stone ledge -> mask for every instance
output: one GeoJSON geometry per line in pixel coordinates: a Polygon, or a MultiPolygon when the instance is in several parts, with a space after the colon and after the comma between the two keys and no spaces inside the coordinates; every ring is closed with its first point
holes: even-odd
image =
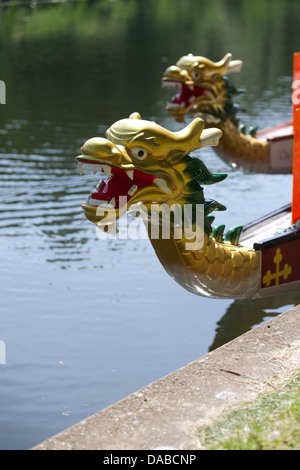
{"type": "Polygon", "coordinates": [[[199,448],[195,431],[198,426],[210,423],[222,414],[240,405],[244,402],[254,400],[261,392],[272,391],[300,368],[300,304],[259,326],[178,370],[145,387],[34,447],[32,450],[152,450],[156,449],[195,450],[199,448]]]}

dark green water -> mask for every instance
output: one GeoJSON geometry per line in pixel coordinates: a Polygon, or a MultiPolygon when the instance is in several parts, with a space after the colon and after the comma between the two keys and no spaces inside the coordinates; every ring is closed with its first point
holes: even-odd
{"type": "MultiPolygon", "coordinates": [[[[213,300],[195,296],[183,290],[164,272],[147,240],[99,240],[94,226],[85,219],[80,206],[97,182],[94,175],[79,176],[74,159],[86,138],[102,134],[115,121],[137,111],[146,119],[152,119],[172,130],[181,128],[166,115],[164,105],[170,96],[161,87],[161,76],[166,67],[188,52],[219,60],[227,51],[245,62],[242,72],[232,78],[235,84],[249,91],[238,100],[248,111],[243,117],[245,123],[263,127],[291,120],[292,52],[300,50],[299,29],[300,5],[298,0],[214,0],[210,1],[152,0],[104,1],[0,9],[0,79],[6,83],[6,104],[0,107],[0,268],[1,277],[0,339],[5,346],[5,364],[0,364],[0,449],[26,449],[234,338],[292,306],[292,299],[284,298],[253,301],[213,300]]],[[[291,201],[292,176],[249,174],[228,167],[209,149],[202,149],[201,156],[212,171],[229,173],[227,180],[209,189],[209,195],[227,206],[228,210],[216,219],[228,227],[249,222],[291,201]]]]}

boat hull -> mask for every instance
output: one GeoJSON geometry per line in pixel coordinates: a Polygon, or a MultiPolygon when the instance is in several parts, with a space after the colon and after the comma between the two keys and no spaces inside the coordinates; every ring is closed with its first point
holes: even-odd
{"type": "Polygon", "coordinates": [[[219,157],[228,164],[235,168],[240,168],[245,171],[272,174],[293,174],[294,130],[293,123],[287,121],[287,123],[257,131],[255,138],[248,135],[242,135],[232,124],[226,123],[222,126],[220,125],[223,134],[220,140],[220,145],[215,147],[214,150],[219,157]]]}
{"type": "Polygon", "coordinates": [[[292,173],[293,169],[293,157],[294,135],[294,128],[292,122],[288,122],[283,124],[264,129],[260,131],[257,131],[256,136],[259,139],[265,139],[268,141],[270,148],[270,173],[292,173]]]}
{"type": "Polygon", "coordinates": [[[260,281],[256,297],[264,297],[283,293],[300,291],[300,226],[291,226],[291,206],[290,204],[245,227],[241,236],[240,242],[248,246],[252,245],[253,249],[260,253],[261,264],[260,269],[260,281]]]}

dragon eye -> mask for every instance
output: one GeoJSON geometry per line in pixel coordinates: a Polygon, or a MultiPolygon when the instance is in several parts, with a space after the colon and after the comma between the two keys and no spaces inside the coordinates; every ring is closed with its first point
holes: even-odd
{"type": "Polygon", "coordinates": [[[135,147],[131,149],[131,152],[134,157],[139,160],[144,160],[147,156],[147,151],[141,147],[135,147]]]}
{"type": "Polygon", "coordinates": [[[191,75],[193,79],[197,79],[201,76],[200,75],[198,72],[194,71],[190,73],[192,74],[191,75]]]}

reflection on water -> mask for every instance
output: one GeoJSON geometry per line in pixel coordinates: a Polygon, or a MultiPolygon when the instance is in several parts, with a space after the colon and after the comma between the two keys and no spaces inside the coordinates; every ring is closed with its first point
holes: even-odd
{"type": "MultiPolygon", "coordinates": [[[[163,105],[169,98],[159,83],[163,70],[188,51],[218,60],[229,50],[235,59],[244,59],[244,70],[234,77],[235,85],[249,89],[240,99],[249,112],[242,117],[245,122],[267,126],[289,120],[291,113],[292,52],[297,49],[299,2],[290,0],[273,1],[271,11],[267,0],[202,2],[189,0],[174,5],[173,0],[132,1],[128,2],[103,0],[95,3],[80,2],[70,5],[48,5],[43,7],[0,9],[0,49],[1,77],[7,85],[7,104],[0,108],[0,207],[1,275],[0,340],[6,344],[6,365],[0,364],[0,448],[27,448],[232,339],[292,306],[295,299],[287,298],[246,301],[214,300],[195,296],[183,290],[164,272],[147,240],[99,240],[94,226],[84,218],[81,205],[98,182],[94,174],[79,176],[74,158],[87,138],[102,134],[115,121],[136,111],[172,130],[181,128],[167,116],[163,105]]],[[[227,227],[247,223],[291,201],[292,176],[247,174],[228,168],[211,149],[202,149],[201,156],[211,171],[228,172],[228,178],[220,184],[205,189],[207,196],[226,204],[228,211],[217,215],[216,224],[225,222],[227,227]]]]}
{"type": "Polygon", "coordinates": [[[296,294],[291,294],[274,297],[258,299],[236,299],[230,304],[225,313],[218,321],[214,340],[209,349],[211,351],[245,333],[266,320],[276,316],[283,311],[282,306],[286,311],[288,305],[299,304],[300,300],[300,293],[296,294]]]}

